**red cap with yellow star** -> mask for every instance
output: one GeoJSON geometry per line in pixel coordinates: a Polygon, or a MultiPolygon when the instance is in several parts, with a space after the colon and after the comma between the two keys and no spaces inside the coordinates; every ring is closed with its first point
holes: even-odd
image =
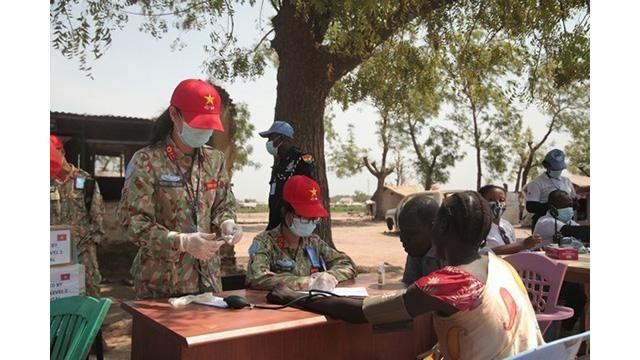
{"type": "Polygon", "coordinates": [[[297,214],[303,217],[307,218],[328,217],[328,213],[321,203],[320,189],[318,183],[308,177],[301,175],[293,175],[285,182],[283,192],[283,199],[289,203],[297,214]]]}
{"type": "Polygon", "coordinates": [[[191,127],[201,129],[208,129],[224,131],[224,129],[220,119],[221,99],[214,86],[209,82],[197,79],[189,79],[181,81],[173,92],[171,99],[170,104],[180,110],[187,124],[191,127]]]}

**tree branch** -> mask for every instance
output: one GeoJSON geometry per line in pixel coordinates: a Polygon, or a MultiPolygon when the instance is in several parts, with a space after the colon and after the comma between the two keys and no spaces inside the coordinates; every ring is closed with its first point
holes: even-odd
{"type": "Polygon", "coordinates": [[[207,1],[202,1],[204,2],[195,3],[183,9],[180,9],[173,12],[162,13],[152,14],[154,13],[149,13],[147,14],[143,13],[133,12],[121,9],[117,9],[117,11],[131,15],[141,16],[154,17],[158,17],[176,15],[186,12],[190,11],[192,9],[201,5],[205,5],[209,2],[207,1]]]}
{"type": "Polygon", "coordinates": [[[378,46],[386,41],[398,30],[416,18],[427,15],[435,10],[446,7],[450,4],[455,2],[455,0],[435,0],[433,1],[422,1],[416,10],[412,11],[410,2],[398,1],[396,11],[386,18],[384,22],[378,22],[378,25],[372,23],[372,33],[380,40],[369,43],[361,53],[355,54],[351,52],[339,53],[329,51],[327,47],[323,45],[322,50],[330,56],[336,78],[338,79],[355,68],[359,64],[370,57],[378,46]]]}
{"type": "Polygon", "coordinates": [[[254,53],[257,51],[259,47],[264,41],[267,37],[269,35],[273,32],[274,32],[274,28],[271,28],[259,41],[254,48],[249,54],[254,53]]]}
{"type": "Polygon", "coordinates": [[[376,177],[377,177],[381,174],[380,173],[375,167],[375,164],[370,164],[367,157],[363,157],[363,161],[369,172],[376,177]]]}
{"type": "Polygon", "coordinates": [[[419,161],[422,164],[426,164],[426,160],[425,156],[421,153],[419,144],[417,143],[415,131],[415,126],[410,119],[409,121],[408,119],[409,128],[409,132],[412,142],[413,146],[419,161]]]}

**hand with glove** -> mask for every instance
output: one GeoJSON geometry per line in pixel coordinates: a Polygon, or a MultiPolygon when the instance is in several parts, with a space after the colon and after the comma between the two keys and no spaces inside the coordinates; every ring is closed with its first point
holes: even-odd
{"type": "Polygon", "coordinates": [[[224,242],[225,241],[215,241],[217,237],[213,234],[199,232],[195,233],[183,233],[179,234],[180,243],[179,250],[182,252],[187,252],[199,260],[207,260],[214,256],[215,253],[224,242]]]}
{"type": "Polygon", "coordinates": [[[220,227],[222,236],[225,238],[226,243],[230,245],[234,245],[238,243],[242,238],[243,233],[241,228],[233,219],[230,219],[223,221],[220,227]]]}
{"type": "Polygon", "coordinates": [[[314,289],[328,291],[333,291],[338,283],[338,280],[331,274],[327,272],[318,272],[310,275],[310,278],[308,290],[314,289]]]}

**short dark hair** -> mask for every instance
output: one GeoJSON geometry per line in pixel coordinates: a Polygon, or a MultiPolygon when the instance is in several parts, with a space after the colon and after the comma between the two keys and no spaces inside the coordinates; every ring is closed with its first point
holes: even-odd
{"type": "Polygon", "coordinates": [[[565,191],[557,189],[557,190],[552,191],[548,196],[548,203],[549,205],[553,205],[555,207],[556,204],[564,199],[568,199],[571,200],[570,194],[565,191]]]}
{"type": "Polygon", "coordinates": [[[479,247],[483,244],[490,230],[493,219],[493,214],[487,201],[478,192],[472,191],[456,192],[448,197],[439,209],[436,217],[435,234],[443,236],[454,231],[464,243],[479,247]]]}
{"type": "Polygon", "coordinates": [[[408,200],[400,209],[398,216],[398,227],[401,228],[401,224],[405,222],[409,219],[416,219],[422,222],[430,224],[434,222],[439,206],[437,202],[426,194],[417,194],[408,200]]]}
{"type": "Polygon", "coordinates": [[[495,189],[497,189],[502,190],[506,195],[507,193],[506,189],[500,186],[490,184],[482,187],[477,191],[484,197],[491,191],[495,189]]]}

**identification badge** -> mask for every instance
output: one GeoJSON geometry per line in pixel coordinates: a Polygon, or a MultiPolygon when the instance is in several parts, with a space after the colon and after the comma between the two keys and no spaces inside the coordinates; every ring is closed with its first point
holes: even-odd
{"type": "Polygon", "coordinates": [[[319,268],[321,267],[321,263],[315,247],[312,245],[307,245],[305,249],[314,268],[319,268]]]}
{"type": "Polygon", "coordinates": [[[53,190],[50,194],[50,200],[52,201],[56,201],[60,200],[60,194],[57,189],[53,188],[53,190]]]}
{"type": "Polygon", "coordinates": [[[160,175],[160,179],[161,181],[174,182],[181,182],[181,178],[179,175],[167,173],[164,173],[160,175]]]}
{"type": "Polygon", "coordinates": [[[181,178],[179,175],[165,173],[160,175],[159,181],[159,185],[161,186],[170,187],[182,187],[182,183],[181,178]]]}
{"type": "Polygon", "coordinates": [[[294,266],[294,262],[291,260],[287,258],[283,259],[280,259],[276,261],[275,266],[275,271],[278,272],[289,272],[293,270],[294,266]]]}
{"type": "Polygon", "coordinates": [[[74,183],[74,188],[77,190],[81,190],[85,188],[85,184],[86,178],[84,177],[76,177],[74,183]]]}
{"type": "Polygon", "coordinates": [[[270,195],[275,195],[276,191],[276,184],[275,182],[270,184],[270,195]]]}

